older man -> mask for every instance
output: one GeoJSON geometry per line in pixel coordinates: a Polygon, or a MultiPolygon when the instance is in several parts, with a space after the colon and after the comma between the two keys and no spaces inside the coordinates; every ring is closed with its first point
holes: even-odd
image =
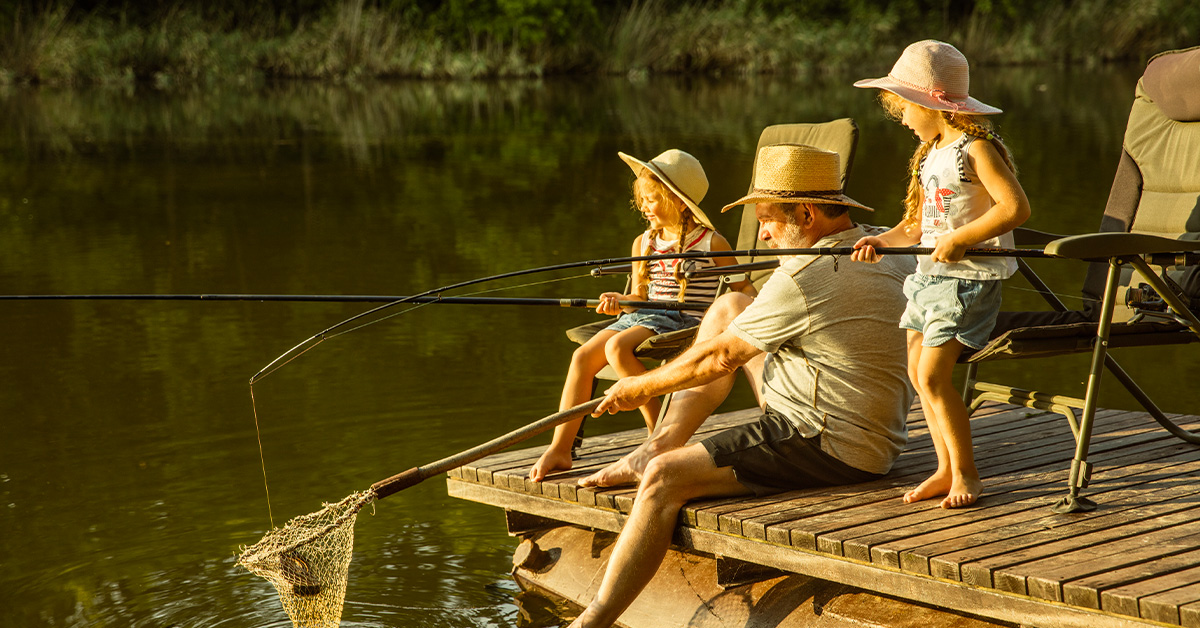
{"type": "MultiPolygon", "coordinates": [[[[668,547],[683,503],[696,498],[772,493],[792,489],[869,481],[887,472],[906,441],[905,416],[913,397],[906,373],[905,338],[897,323],[906,304],[901,285],[914,266],[911,257],[892,256],[873,266],[825,256],[797,256],[785,258],[754,300],[738,292],[724,296],[705,314],[694,346],[666,365],[643,375],[621,379],[610,389],[595,415],[638,408],[652,397],[679,390],[668,413],[649,440],[624,459],[581,482],[586,485],[605,486],[640,481],[634,507],[616,543],[596,597],[572,626],[611,626],[656,573],[668,547]],[[727,396],[739,367],[747,368],[764,411],[757,420],[685,447],[686,441],[727,396]]],[[[864,207],[840,192],[839,155],[806,145],[771,145],[759,150],[752,193],[725,208],[755,202],[760,238],[775,248],[850,246],[866,233],[849,219],[849,207],[864,207]]]]}

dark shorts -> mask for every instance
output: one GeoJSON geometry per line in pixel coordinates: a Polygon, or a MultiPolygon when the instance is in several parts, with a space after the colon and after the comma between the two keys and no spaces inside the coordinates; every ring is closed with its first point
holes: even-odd
{"type": "Polygon", "coordinates": [[[776,412],[769,409],[756,420],[721,432],[702,441],[717,467],[732,467],[738,481],[759,496],[795,489],[852,484],[879,479],[884,475],[871,473],[855,468],[822,451],[820,447],[820,437],[803,438],[790,421],[776,412]]]}

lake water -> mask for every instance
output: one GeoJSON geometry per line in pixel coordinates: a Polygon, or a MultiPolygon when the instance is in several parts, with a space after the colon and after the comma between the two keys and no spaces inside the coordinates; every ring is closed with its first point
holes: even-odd
{"type": "MultiPolygon", "coordinates": [[[[846,76],[819,80],[784,77],[715,80],[622,78],[513,82],[381,84],[363,88],[292,83],[251,90],[215,88],[175,93],[5,88],[0,93],[0,283],[6,294],[151,293],[405,294],[502,271],[625,254],[641,224],[629,207],[631,173],[615,152],[649,158],[671,146],[690,151],[706,166],[713,186],[705,203],[724,233],[736,235],[737,217],[711,212],[744,192],[758,134],[766,124],[854,117],[863,132],[848,193],[880,211],[856,219],[894,225],[912,137],[846,76]]],[[[0,626],[244,627],[290,625],[270,585],[236,566],[236,554],[271,528],[403,470],[454,453],[553,412],[572,347],[560,330],[595,319],[586,311],[553,308],[438,305],[421,308],[325,342],[254,386],[263,451],[260,461],[248,378],[297,342],[369,306],[244,302],[1,302],[0,396],[0,626]]],[[[344,619],[346,626],[562,626],[548,601],[520,595],[508,577],[513,540],[505,534],[501,510],[448,498],[437,478],[383,500],[359,516],[344,619]]],[[[1063,233],[1087,232],[1100,224],[1138,69],[1018,69],[978,71],[971,90],[1007,112],[997,120],[1017,159],[1035,212],[1028,226],[1063,233]]],[[[1143,383],[1167,410],[1197,412],[1200,396],[1186,375],[1198,361],[1182,349],[1123,357],[1133,372],[1166,362],[1180,365],[1143,383]]],[[[582,271],[525,278],[480,288],[512,287],[496,296],[591,296],[620,286],[620,279],[591,279],[582,271]]],[[[1079,396],[1086,358],[996,366],[988,372],[1079,396]]],[[[1074,295],[1083,267],[1041,263],[1056,289],[1074,295]]],[[[1038,299],[1013,281],[1004,296],[1010,307],[1037,307],[1038,299]]],[[[635,428],[642,420],[633,414],[591,424],[594,431],[635,428]]],[[[743,383],[725,407],[746,407],[752,398],[743,383]]],[[[1105,406],[1133,407],[1125,395],[1110,389],[1105,406]]]]}

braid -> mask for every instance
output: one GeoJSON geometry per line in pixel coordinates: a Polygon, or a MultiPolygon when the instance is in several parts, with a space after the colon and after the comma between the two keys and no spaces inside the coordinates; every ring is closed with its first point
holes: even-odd
{"type": "Polygon", "coordinates": [[[991,142],[1009,169],[1016,175],[1017,169],[1011,155],[999,134],[995,131],[991,122],[982,116],[946,112],[942,112],[942,116],[947,125],[968,135],[991,142]]]}
{"type": "Polygon", "coordinates": [[[904,201],[905,212],[903,222],[906,226],[906,232],[910,233],[920,228],[922,205],[924,201],[923,196],[924,192],[920,179],[920,169],[923,162],[936,142],[936,139],[921,144],[914,153],[909,163],[910,175],[904,201]]]}

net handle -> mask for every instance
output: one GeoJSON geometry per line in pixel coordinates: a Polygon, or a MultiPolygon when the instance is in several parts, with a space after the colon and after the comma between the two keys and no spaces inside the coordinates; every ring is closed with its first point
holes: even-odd
{"type": "Polygon", "coordinates": [[[472,448],[426,465],[414,467],[371,485],[376,499],[381,499],[417,484],[429,478],[446,472],[497,452],[549,430],[560,424],[579,418],[590,413],[598,407],[604,398],[600,397],[568,409],[560,411],[472,448]]]}

